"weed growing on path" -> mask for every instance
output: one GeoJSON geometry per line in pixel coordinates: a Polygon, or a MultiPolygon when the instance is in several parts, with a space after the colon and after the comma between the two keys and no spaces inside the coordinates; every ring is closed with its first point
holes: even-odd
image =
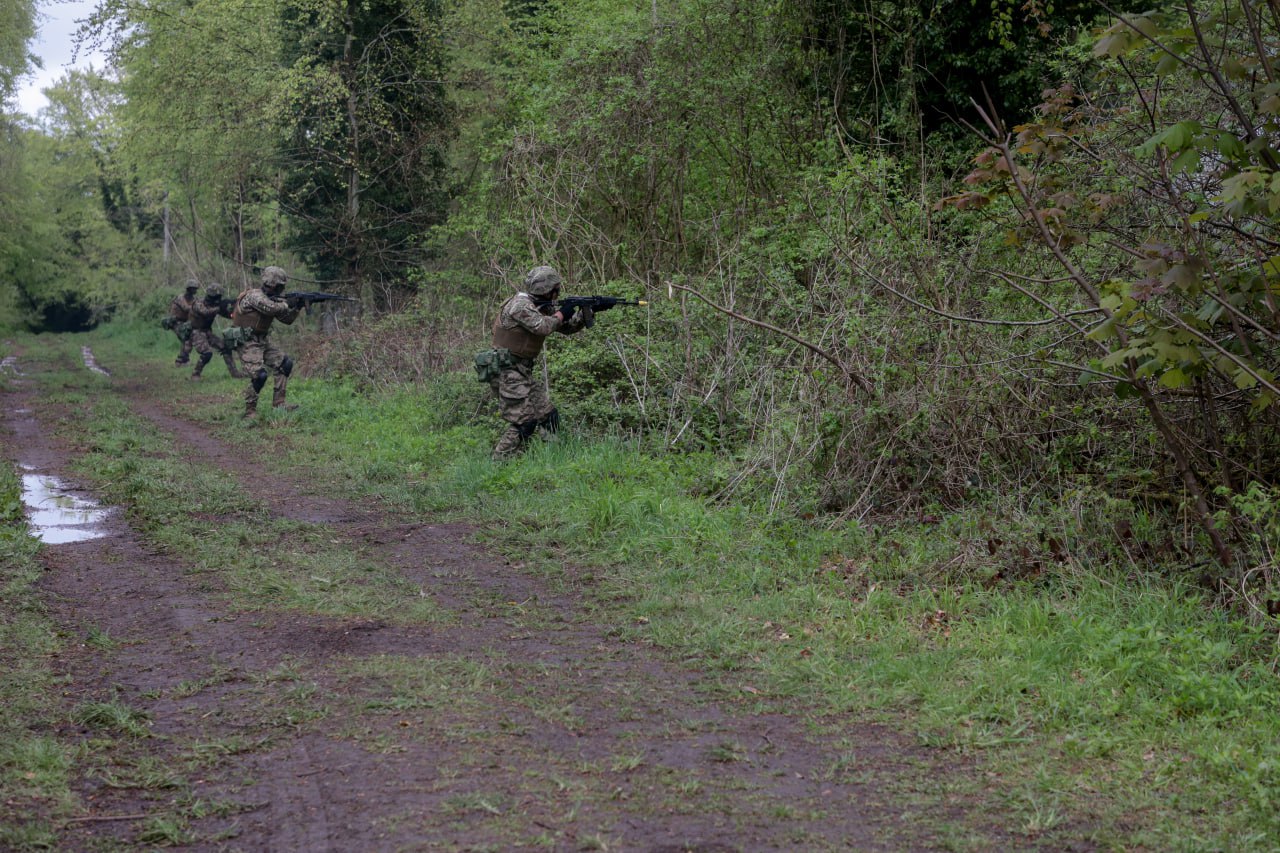
{"type": "Polygon", "coordinates": [[[21,487],[11,460],[2,458],[0,466],[0,804],[0,847],[17,850],[52,849],[55,823],[75,807],[68,780],[72,759],[67,746],[45,733],[55,726],[59,716],[56,685],[48,661],[62,646],[40,608],[35,584],[43,572],[37,560],[38,542],[29,536],[22,510],[21,487]]]}

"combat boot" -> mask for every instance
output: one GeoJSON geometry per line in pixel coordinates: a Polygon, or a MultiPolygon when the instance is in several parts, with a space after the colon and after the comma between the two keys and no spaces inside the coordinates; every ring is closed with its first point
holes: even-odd
{"type": "Polygon", "coordinates": [[[194,380],[199,380],[203,370],[212,359],[212,352],[204,352],[199,355],[190,378],[194,380]]]}
{"type": "Polygon", "coordinates": [[[278,409],[285,411],[293,411],[299,409],[298,405],[285,402],[286,395],[284,389],[277,389],[273,391],[272,407],[278,409]]]}

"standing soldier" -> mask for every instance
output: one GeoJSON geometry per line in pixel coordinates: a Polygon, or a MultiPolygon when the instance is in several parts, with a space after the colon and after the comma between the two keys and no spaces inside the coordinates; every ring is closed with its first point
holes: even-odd
{"type": "Polygon", "coordinates": [[[215,282],[206,286],[204,299],[193,301],[190,314],[191,320],[191,341],[194,348],[200,355],[191,375],[191,379],[200,379],[203,369],[212,358],[215,350],[222,355],[232,378],[242,378],[246,375],[237,369],[233,357],[233,351],[211,327],[218,316],[230,317],[232,304],[223,300],[223,291],[221,285],[215,282]]]}
{"type": "Polygon", "coordinates": [[[172,329],[179,340],[181,345],[180,353],[175,360],[175,366],[181,366],[188,363],[192,346],[190,321],[191,317],[191,311],[199,285],[196,280],[191,279],[186,282],[184,293],[177,296],[170,302],[169,316],[163,325],[167,328],[172,329]]]}
{"type": "Polygon", "coordinates": [[[551,312],[552,303],[559,297],[562,277],[550,266],[538,266],[528,272],[523,283],[524,290],[514,295],[500,309],[493,325],[493,346],[499,357],[499,371],[489,382],[497,397],[501,417],[509,424],[494,448],[492,456],[497,461],[519,454],[539,427],[554,435],[559,426],[558,410],[551,404],[545,385],[534,377],[535,360],[542,350],[546,339],[551,333],[574,334],[590,323],[590,308],[574,316],[574,310],[551,312]]]}
{"type": "Polygon", "coordinates": [[[251,381],[245,393],[244,418],[255,416],[259,394],[270,375],[274,374],[272,407],[294,410],[296,406],[285,402],[287,382],[294,365],[293,360],[269,340],[269,332],[274,319],[290,325],[299,313],[300,307],[293,307],[282,297],[287,275],[281,267],[269,266],[262,271],[261,286],[243,291],[236,300],[232,316],[233,325],[249,329],[251,333],[241,352],[241,359],[251,381]]]}

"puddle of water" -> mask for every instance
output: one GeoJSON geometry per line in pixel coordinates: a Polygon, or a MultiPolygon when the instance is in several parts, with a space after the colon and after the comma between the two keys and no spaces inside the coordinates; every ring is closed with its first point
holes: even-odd
{"type": "Polygon", "coordinates": [[[82,346],[82,356],[85,366],[92,371],[106,376],[110,376],[109,371],[99,366],[90,347],[86,346],[82,346]]]}
{"type": "Polygon", "coordinates": [[[110,511],[93,501],[70,494],[65,485],[55,477],[38,474],[22,474],[22,499],[28,509],[29,524],[33,536],[48,544],[60,544],[84,541],[109,535],[103,526],[110,511]]]}

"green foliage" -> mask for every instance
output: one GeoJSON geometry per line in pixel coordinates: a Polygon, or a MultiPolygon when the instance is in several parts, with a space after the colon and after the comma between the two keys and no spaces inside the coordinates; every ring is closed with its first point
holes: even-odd
{"type": "Polygon", "coordinates": [[[29,0],[1,0],[0,5],[0,105],[4,106],[0,113],[0,329],[15,326],[18,320],[29,308],[12,282],[23,277],[30,251],[35,248],[37,225],[31,220],[38,215],[38,208],[30,203],[27,193],[31,189],[24,163],[23,132],[17,117],[9,114],[9,103],[17,81],[29,70],[31,63],[28,43],[35,33],[35,4],[29,0]]]}
{"type": "MultiPolygon", "coordinates": [[[[280,110],[284,101],[279,64],[280,34],[274,23],[279,4],[225,0],[205,0],[196,3],[140,5],[104,2],[93,20],[101,33],[110,33],[113,59],[120,69],[125,100],[117,114],[128,131],[121,151],[140,180],[138,190],[153,215],[168,214],[178,264],[191,274],[220,254],[235,264],[278,244],[283,236],[272,188],[277,173],[273,156],[285,119],[280,110]]],[[[240,280],[245,271],[234,269],[216,276],[223,282],[240,280]]]]}
{"type": "Polygon", "coordinates": [[[289,140],[282,191],[282,206],[294,225],[289,242],[323,278],[353,281],[401,279],[420,257],[417,248],[422,232],[443,219],[446,202],[444,164],[451,115],[440,80],[443,75],[439,3],[434,0],[389,0],[341,5],[302,0],[281,6],[283,61],[288,72],[286,132],[289,140]]]}
{"type": "MultiPolygon", "coordinates": [[[[886,284],[924,303],[978,304],[1004,314],[1012,302],[1007,291],[971,295],[964,286],[965,262],[935,237],[915,162],[863,137],[850,113],[842,125],[831,121],[829,85],[840,79],[842,98],[878,101],[842,72],[829,77],[820,45],[850,45],[835,64],[892,52],[885,43],[920,22],[915,8],[874,11],[905,26],[876,30],[872,13],[817,4],[766,4],[747,12],[740,4],[679,2],[644,10],[628,3],[545,3],[534,15],[505,15],[493,6],[453,13],[490,32],[450,60],[471,67],[502,112],[468,118],[464,139],[485,139],[464,161],[484,164],[447,229],[437,235],[461,262],[487,263],[515,281],[526,266],[547,260],[565,272],[575,292],[624,291],[655,303],[648,311],[602,317],[595,331],[549,346],[549,366],[556,398],[583,423],[652,438],[683,453],[713,449],[724,456],[707,484],[711,493],[763,496],[772,507],[794,500],[806,511],[912,508],[936,499],[953,504],[971,497],[969,483],[999,474],[973,469],[1025,463],[1031,455],[1015,443],[992,440],[981,447],[938,439],[970,434],[987,410],[1001,411],[1025,390],[1004,390],[1002,376],[969,377],[966,360],[993,361],[1001,355],[969,334],[904,310],[886,284]],[[719,313],[708,302],[792,334],[789,338],[719,313]],[[845,386],[852,372],[878,387],[873,400],[845,386]],[[685,294],[667,302],[665,279],[697,291],[706,301],[685,294]],[[505,140],[494,120],[506,120],[505,140]]],[[[971,26],[931,22],[968,38],[971,26]]],[[[914,86],[886,72],[883,85],[914,86]]],[[[857,116],[878,130],[889,122],[857,116]]]]}
{"type": "Polygon", "coordinates": [[[116,90],[108,80],[88,72],[73,72],[49,90],[50,103],[42,130],[10,128],[5,142],[11,158],[0,158],[11,173],[13,194],[12,208],[0,203],[0,216],[12,224],[0,240],[0,322],[22,323],[32,329],[79,330],[95,325],[137,294],[152,248],[149,244],[158,221],[137,205],[136,186],[115,154],[118,137],[112,113],[116,106],[116,90]]]}
{"type": "MultiPolygon", "coordinates": [[[[7,106],[18,79],[27,73],[32,63],[28,43],[35,34],[35,24],[36,6],[31,0],[3,0],[0,4],[0,104],[7,106]]],[[[7,123],[7,114],[2,120],[7,123]]]]}
{"type": "Polygon", "coordinates": [[[1273,96],[1280,84],[1257,72],[1268,62],[1264,45],[1276,38],[1275,21],[1265,15],[1255,21],[1250,2],[1209,12],[1192,10],[1120,19],[1100,35],[1093,48],[1102,82],[1120,84],[1103,95],[1068,84],[1048,92],[1035,120],[1018,127],[1011,141],[993,136],[966,181],[972,188],[945,201],[967,211],[1007,201],[1008,243],[1021,249],[1040,247],[1039,280],[1056,274],[1065,286],[1043,294],[1021,291],[1067,326],[1066,315],[1090,318],[1069,323],[1076,344],[1067,355],[1045,357],[1080,362],[1082,383],[1109,379],[1118,399],[1140,401],[1170,455],[1216,557],[1230,575],[1235,562],[1222,530],[1244,535],[1233,517],[1212,514],[1206,495],[1216,484],[1231,493],[1242,479],[1274,483],[1280,469],[1258,455],[1259,448],[1275,443],[1280,422],[1280,353],[1270,245],[1280,224],[1280,196],[1270,188],[1280,163],[1270,141],[1279,128],[1273,96]],[[1186,400],[1196,400],[1200,414],[1192,420],[1177,412],[1186,400]]]}

